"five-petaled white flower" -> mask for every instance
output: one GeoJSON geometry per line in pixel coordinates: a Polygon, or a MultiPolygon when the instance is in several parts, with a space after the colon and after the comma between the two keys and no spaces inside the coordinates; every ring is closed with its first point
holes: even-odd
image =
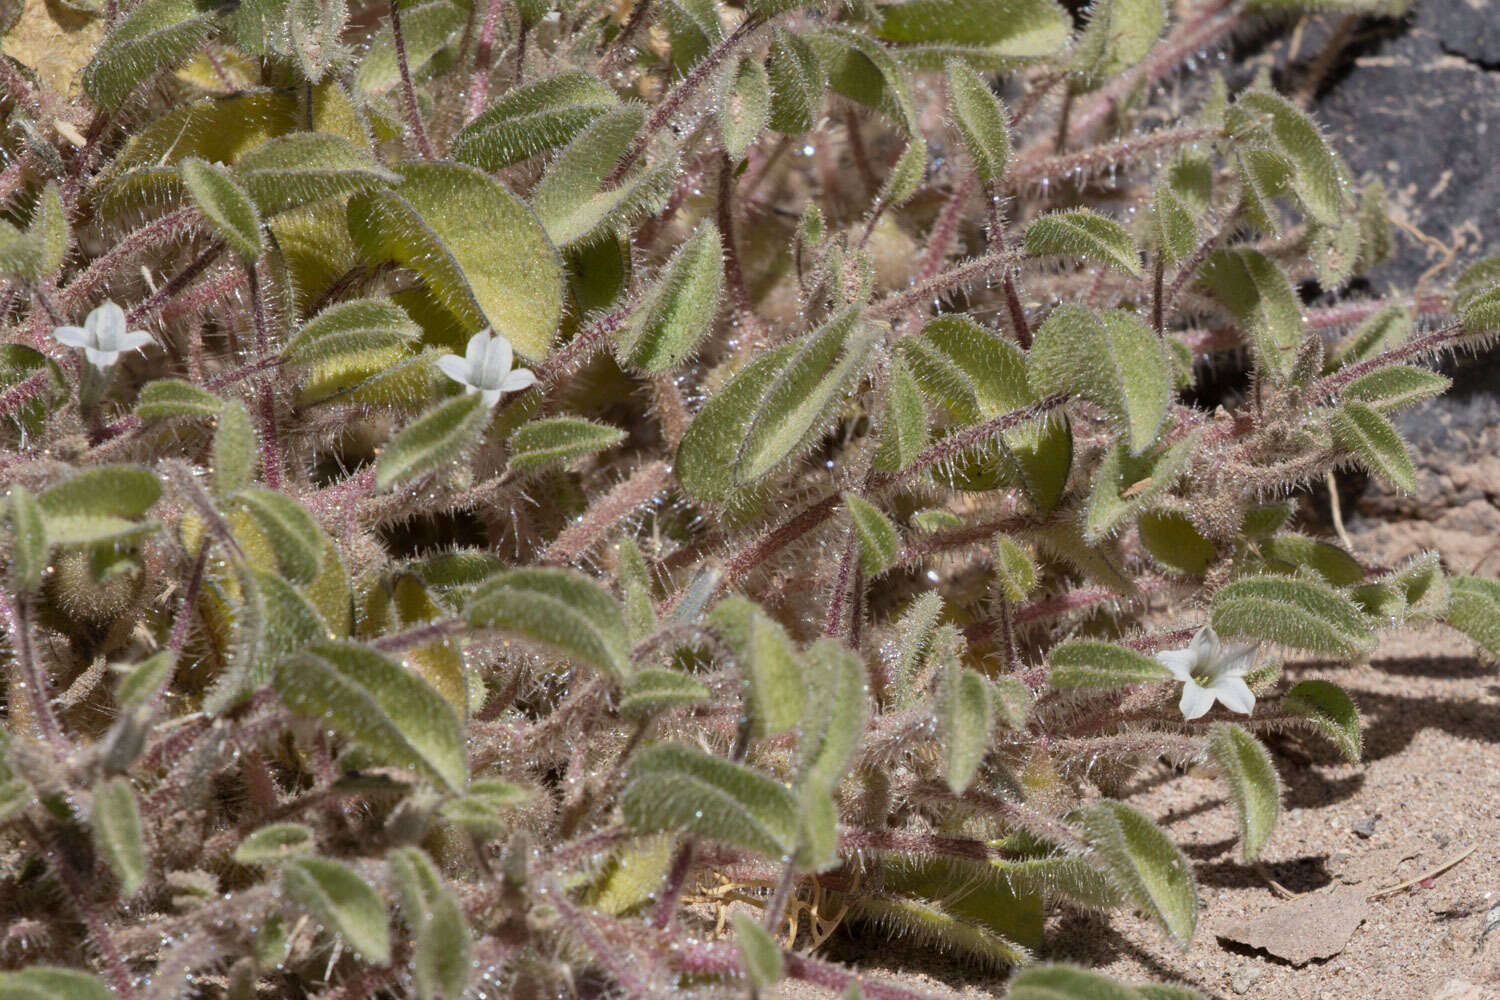
{"type": "Polygon", "coordinates": [[[84,327],[60,326],[53,330],[53,338],[66,346],[84,349],[88,362],[103,372],[115,364],[123,353],[138,350],[155,340],[145,331],[127,331],[126,315],[122,308],[112,301],[106,301],[87,315],[84,327]]]}
{"type": "Polygon", "coordinates": [[[1232,711],[1249,715],[1253,709],[1256,698],[1243,678],[1254,665],[1259,644],[1252,642],[1222,642],[1210,625],[1206,625],[1196,633],[1186,649],[1160,651],[1156,657],[1184,687],[1179,706],[1185,718],[1191,720],[1205,715],[1217,700],[1232,711]]]}
{"type": "Polygon", "coordinates": [[[467,393],[481,392],[484,405],[493,407],[504,393],[519,391],[533,384],[537,377],[527,368],[512,369],[513,349],[505,337],[485,329],[474,334],[467,343],[465,358],[450,353],[438,359],[436,364],[445,375],[465,386],[467,393]]]}

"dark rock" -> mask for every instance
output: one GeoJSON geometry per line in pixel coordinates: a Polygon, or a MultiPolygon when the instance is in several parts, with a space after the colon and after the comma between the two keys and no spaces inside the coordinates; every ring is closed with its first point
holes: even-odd
{"type": "Polygon", "coordinates": [[[1373,816],[1368,816],[1353,825],[1352,830],[1356,835],[1364,839],[1367,839],[1373,836],[1376,830],[1377,818],[1373,816]]]}

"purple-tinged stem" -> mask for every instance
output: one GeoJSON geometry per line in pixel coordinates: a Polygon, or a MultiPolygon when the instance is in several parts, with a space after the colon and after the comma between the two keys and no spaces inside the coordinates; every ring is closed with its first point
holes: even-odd
{"type": "Polygon", "coordinates": [[[474,120],[481,112],[488,97],[490,65],[499,18],[504,0],[489,0],[475,52],[475,61],[464,120],[466,124],[474,120]]]}
{"type": "Polygon", "coordinates": [[[655,461],[643,466],[617,485],[557,537],[542,555],[542,563],[560,565],[572,562],[594,545],[611,527],[659,495],[669,482],[671,469],[665,461],[655,461]]]}
{"type": "Polygon", "coordinates": [[[123,1000],[130,1000],[134,995],[132,977],[115,943],[106,923],[89,898],[85,881],[73,867],[65,852],[52,834],[45,831],[29,817],[23,817],[22,822],[31,838],[41,847],[49,866],[87,928],[90,942],[102,958],[115,993],[123,1000]]]}
{"type": "Polygon", "coordinates": [[[412,81],[399,10],[399,0],[390,0],[389,9],[395,51],[409,126],[413,133],[423,158],[429,160],[436,158],[420,115],[415,89],[412,81]]]}
{"type": "Polygon", "coordinates": [[[35,655],[29,595],[18,594],[13,605],[4,591],[0,589],[0,620],[11,639],[16,655],[16,662],[20,675],[20,682],[25,688],[27,705],[40,735],[59,755],[66,755],[70,748],[50,702],[48,679],[35,655]]]}

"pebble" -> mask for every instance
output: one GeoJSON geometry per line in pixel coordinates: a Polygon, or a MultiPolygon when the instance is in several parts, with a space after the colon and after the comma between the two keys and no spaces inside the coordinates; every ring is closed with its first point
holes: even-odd
{"type": "Polygon", "coordinates": [[[1368,816],[1353,825],[1352,830],[1356,835],[1364,839],[1368,839],[1374,835],[1376,828],[1377,818],[1374,816],[1368,816]]]}
{"type": "Polygon", "coordinates": [[[1257,979],[1263,974],[1263,970],[1255,966],[1246,965],[1241,967],[1234,972],[1231,978],[1231,988],[1235,994],[1243,995],[1248,993],[1257,979]]]}

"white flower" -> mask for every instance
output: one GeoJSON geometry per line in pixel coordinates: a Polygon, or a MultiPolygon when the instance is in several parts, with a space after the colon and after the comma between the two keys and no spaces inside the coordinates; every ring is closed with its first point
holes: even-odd
{"type": "Polygon", "coordinates": [[[88,361],[102,372],[114,365],[123,353],[138,350],[155,340],[145,331],[126,331],[126,317],[123,309],[112,301],[106,301],[86,317],[84,327],[60,326],[54,329],[53,336],[59,343],[84,350],[88,361]]]}
{"type": "Polygon", "coordinates": [[[504,393],[518,391],[532,385],[537,379],[529,369],[519,368],[512,370],[513,350],[507,339],[484,328],[468,340],[465,357],[449,354],[437,359],[437,367],[448,377],[465,386],[467,393],[481,392],[484,405],[493,407],[504,393]]]}
{"type": "Polygon", "coordinates": [[[1185,649],[1160,651],[1156,657],[1184,686],[1179,706],[1185,718],[1191,720],[1206,715],[1216,699],[1233,712],[1249,715],[1253,709],[1256,698],[1242,677],[1253,668],[1259,644],[1252,642],[1223,643],[1210,626],[1206,625],[1199,630],[1185,649]]]}

